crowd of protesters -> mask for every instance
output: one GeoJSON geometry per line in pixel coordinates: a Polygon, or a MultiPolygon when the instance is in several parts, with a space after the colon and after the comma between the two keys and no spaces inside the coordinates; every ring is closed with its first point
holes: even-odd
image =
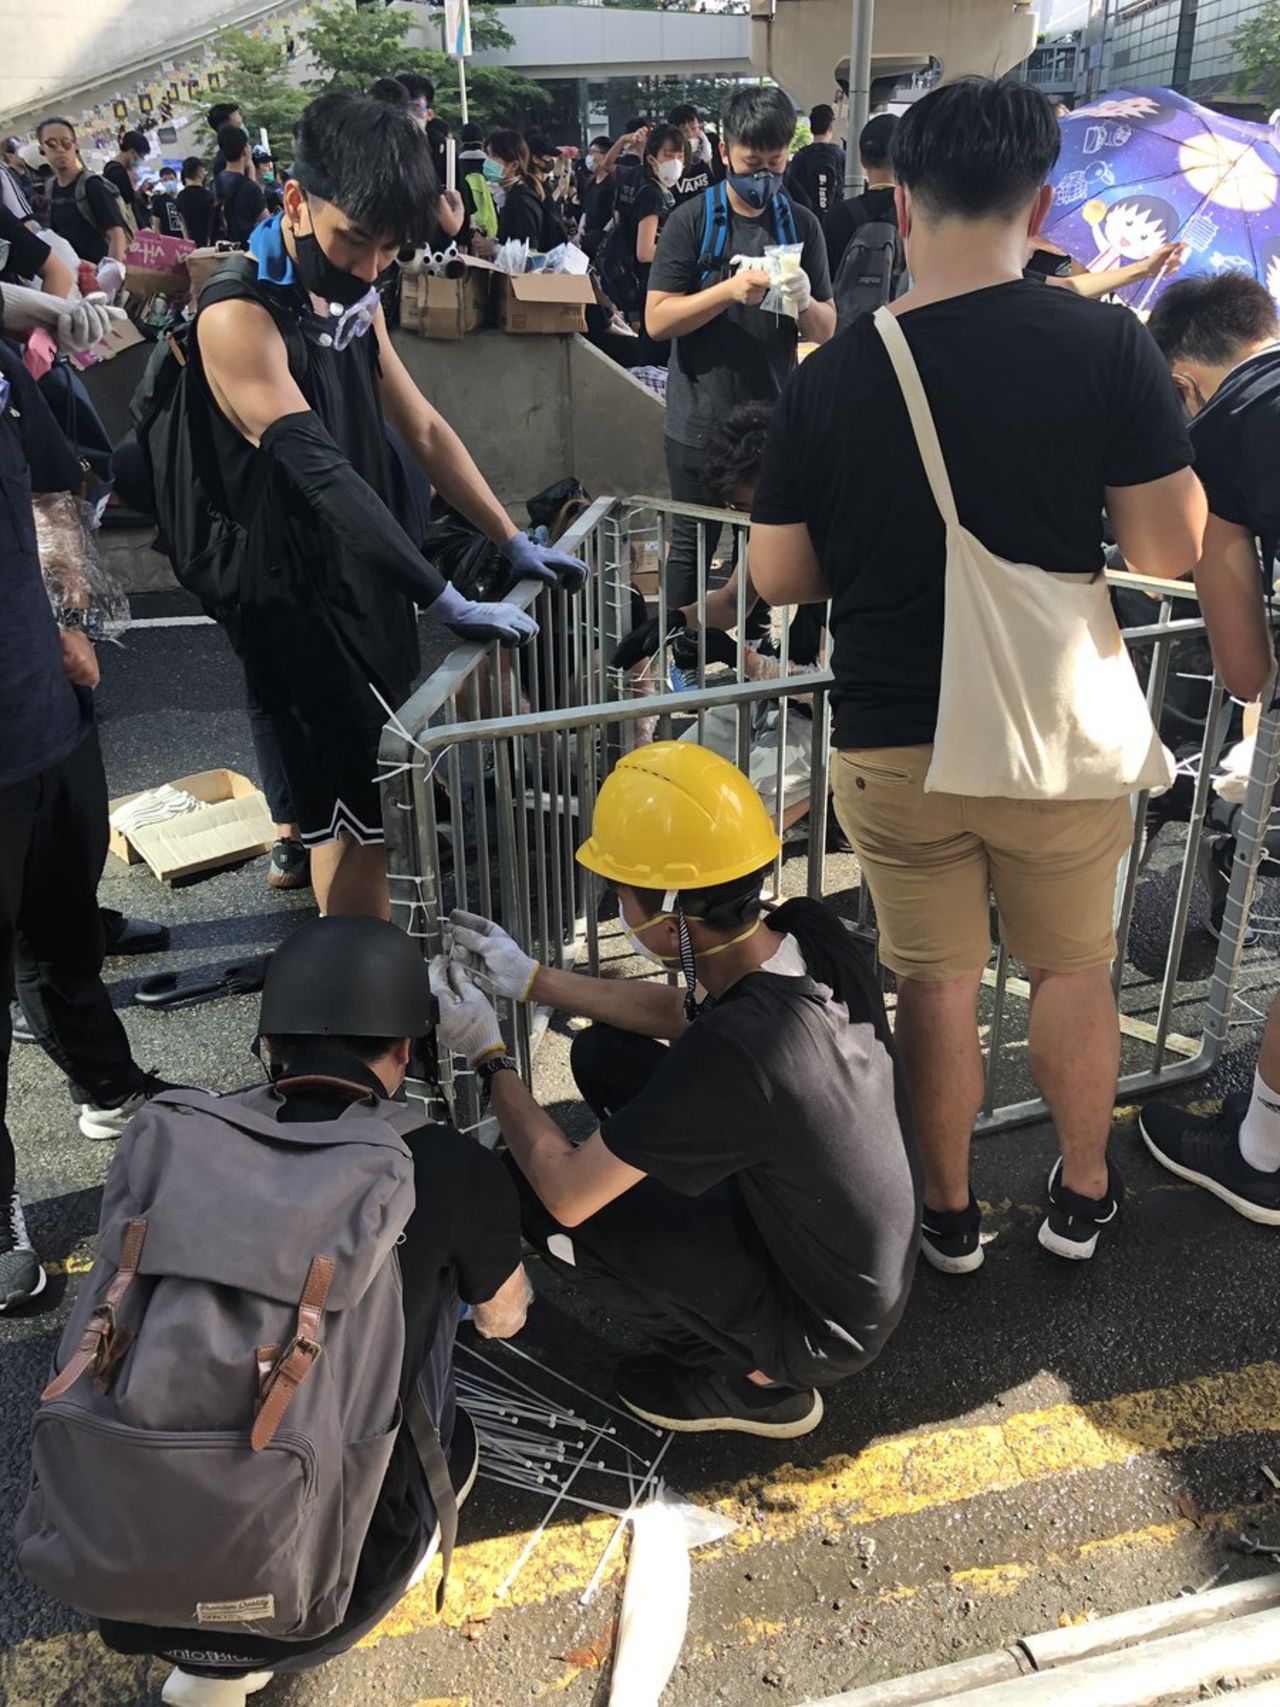
{"type": "MultiPolygon", "coordinates": [[[[173,1707],[239,1707],[275,1673],[308,1669],[360,1640],[450,1541],[476,1468],[475,1436],[456,1407],[451,1352],[461,1303],[484,1335],[518,1332],[531,1296],[520,1245],[657,1349],[618,1368],[619,1401],[656,1428],[792,1439],[820,1425],[824,1391],[870,1366],[906,1311],[917,1258],[959,1277],[985,1259],[969,1149],[984,1090],[976,1011],[995,919],[1030,988],[1029,1058],[1058,1140],[1038,1241],[1050,1256],[1081,1264],[1112,1239],[1124,1189],[1109,1146],[1121,1048],[1112,976],[1117,867],[1133,839],[1131,796],[1172,780],[1099,578],[1106,532],[1130,570],[1195,581],[1219,669],[1241,700],[1272,690],[1268,572],[1280,534],[1273,488],[1280,331],[1268,291],[1240,273],[1168,285],[1149,325],[1107,296],[1119,275],[1066,276],[1040,237],[1060,132],[1049,103],[1029,87],[974,79],[945,84],[853,137],[862,188],[850,199],[832,106],[816,106],[798,151],[794,105],[779,89],[741,87],[710,130],[691,106],[567,152],[539,133],[444,124],[428,79],[407,73],[309,104],[278,175],[230,101],[209,112],[218,154],[143,178],[150,137],[130,129],[100,176],[85,169],[73,123],[43,120],[44,213],[7,148],[0,213],[0,430],[5,526],[0,723],[0,1309],[26,1304],[46,1283],[25,1225],[4,1105],[14,1019],[67,1075],[83,1133],[121,1143],[104,1199],[100,1254],[58,1356],[18,1551],[24,1570],[93,1616],[113,1649],[167,1658],[173,1707]],[[838,915],[818,900],[765,907],[782,806],[721,753],[690,739],[639,746],[604,781],[576,857],[613,892],[621,930],[668,980],[599,980],[538,963],[502,922],[461,910],[432,966],[391,923],[376,764],[380,727],[420,672],[417,614],[465,639],[526,646],[538,625],[509,595],[526,578],[575,595],[587,565],[515,524],[454,429],[415,387],[388,329],[384,291],[402,256],[447,240],[488,256],[512,240],[544,253],[576,240],[594,264],[601,337],[643,339],[666,365],[666,462],[674,500],[751,511],[749,557],[702,608],[707,624],[734,629],[739,608],[803,607],[833,674],[834,810],[871,894],[897,1015],[838,915]],[[155,934],[99,912],[108,794],[94,728],[91,591],[52,585],[36,539],[40,504],[82,492],[63,399],[29,360],[34,343],[82,350],[109,334],[130,236],[144,227],[236,248],[183,323],[181,375],[157,367],[117,473],[156,518],[179,577],[224,627],[244,671],[258,761],[278,833],[268,881],[314,888],[318,909],[269,963],[258,1031],[269,1087],[215,1098],[140,1069],[101,978],[105,951],[155,934]],[[172,1537],[163,1513],[134,1521],[128,1452],[204,1427],[227,1456],[167,1465],[178,1509],[228,1533],[247,1484],[227,1472],[273,1442],[289,1408],[369,1497],[336,1505],[345,1576],[292,1606],[315,1535],[243,1523],[250,1557],[172,1537]],[[533,1097],[508,1053],[494,998],[578,1015],[572,1071],[598,1128],[576,1145],[533,1097]],[[431,1037],[476,1073],[506,1148],[501,1160],[397,1102],[414,1050],[431,1037]],[[426,542],[434,500],[487,540],[502,570],[489,598],[468,598],[439,571],[426,542]],[[386,1295],[366,1368],[334,1318],[386,1295]],[[163,1346],[185,1315],[200,1378],[174,1383],[163,1346]],[[94,1501],[68,1499],[78,1443],[103,1467],[94,1501]],[[271,1190],[207,1162],[224,1145],[258,1159],[271,1190]],[[1080,676],[1078,614],[1088,599],[1098,670],[1080,676]],[[1055,351],[1055,406],[1044,407],[1042,354],[1055,351]],[[208,1237],[220,1214],[263,1239],[208,1237]],[[333,1334],[323,1405],[311,1369],[333,1334]]],[[[1271,1018],[1252,1094],[1207,1117],[1153,1102],[1140,1127],[1156,1160],[1261,1224],[1280,1225],[1280,1019],[1271,1018]]],[[[614,661],[635,668],[698,619],[699,572],[720,550],[716,520],[678,518],[665,565],[668,632],[645,613],[614,661]]],[[[1170,244],[1140,266],[1175,271],[1182,253],[1170,244]]]]}

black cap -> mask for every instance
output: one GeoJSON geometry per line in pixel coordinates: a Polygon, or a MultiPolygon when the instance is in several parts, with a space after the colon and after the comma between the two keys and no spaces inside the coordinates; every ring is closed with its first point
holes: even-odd
{"type": "Polygon", "coordinates": [[[367,917],[343,916],[310,921],[298,928],[271,957],[266,974],[259,1017],[259,1034],[269,1036],[423,1037],[433,1029],[435,1013],[427,966],[416,942],[388,921],[367,917]]]}

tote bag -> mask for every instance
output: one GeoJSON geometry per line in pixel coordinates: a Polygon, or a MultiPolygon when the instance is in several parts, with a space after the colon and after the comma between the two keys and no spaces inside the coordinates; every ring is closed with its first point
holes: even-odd
{"type": "Polygon", "coordinates": [[[966,796],[1055,800],[1116,798],[1136,790],[1166,788],[1172,783],[1175,761],[1160,741],[1112,609],[1104,576],[1063,575],[1003,560],[961,525],[934,422],[915,362],[898,320],[884,307],[875,314],[875,324],[895,369],[931,491],[946,528],[945,610],[939,717],[925,790],[966,796]]]}

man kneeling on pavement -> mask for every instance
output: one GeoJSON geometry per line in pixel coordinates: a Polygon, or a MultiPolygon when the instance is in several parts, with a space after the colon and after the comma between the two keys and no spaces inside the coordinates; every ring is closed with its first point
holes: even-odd
{"type": "Polygon", "coordinates": [[[819,1389],[859,1371],[878,1354],[903,1313],[917,1251],[920,1198],[908,1119],[881,995],[858,947],[836,915],[818,901],[794,900],[765,915],[760,892],[780,843],[758,794],[730,762],[694,744],[662,741],[625,757],[604,784],[579,862],[616,889],[621,922],[636,950],[683,976],[686,990],[651,981],[597,979],[537,965],[498,924],[460,911],[452,914],[452,957],[432,963],[441,1042],[466,1058],[484,1081],[520,1187],[524,1231],[547,1261],[603,1307],[629,1319],[657,1343],[662,1355],[626,1360],[617,1391],[630,1411],[659,1427],[690,1432],[721,1429],[789,1439],[815,1429],[824,1412],[819,1389]],[[576,1147],[534,1100],[506,1055],[498,1020],[482,984],[502,998],[537,1001],[595,1022],[573,1038],[572,1071],[601,1126],[576,1147]]]}

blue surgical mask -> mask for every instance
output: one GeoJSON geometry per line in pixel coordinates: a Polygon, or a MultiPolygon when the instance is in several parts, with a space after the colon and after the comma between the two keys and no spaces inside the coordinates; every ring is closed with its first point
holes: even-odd
{"type": "Polygon", "coordinates": [[[482,175],[489,183],[497,182],[502,179],[504,169],[501,163],[486,156],[482,168],[482,175]]]}
{"type": "Polygon", "coordinates": [[[783,186],[783,176],[762,168],[750,173],[730,173],[727,179],[728,185],[745,204],[755,210],[763,210],[783,186]]]}

